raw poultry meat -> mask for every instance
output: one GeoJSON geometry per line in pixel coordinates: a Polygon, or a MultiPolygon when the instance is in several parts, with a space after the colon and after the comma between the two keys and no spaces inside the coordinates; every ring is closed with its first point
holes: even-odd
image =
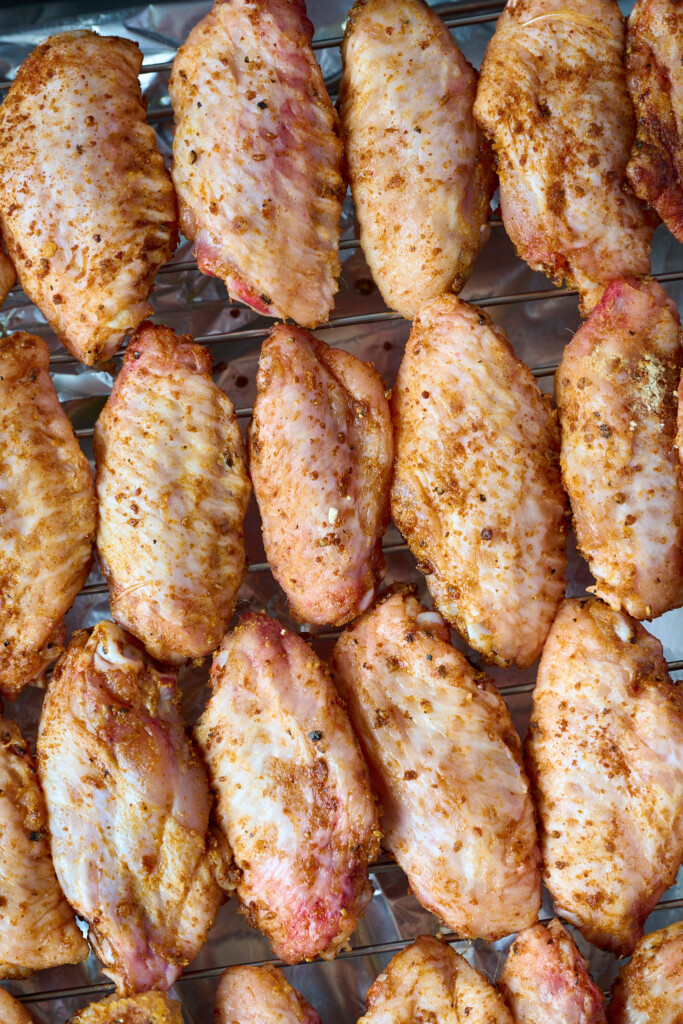
{"type": "Polygon", "coordinates": [[[230,967],[222,974],[216,994],[215,1011],[215,1024],[321,1024],[321,1019],[305,998],[290,985],[280,970],[269,965],[261,966],[240,966],[230,967]]]}
{"type": "Polygon", "coordinates": [[[292,319],[308,328],[327,321],[334,302],[340,265],[338,257],[341,205],[346,189],[341,172],[342,148],[336,115],[311,48],[313,26],[306,17],[304,0],[217,0],[212,10],[196,25],[175,58],[169,87],[175,118],[173,179],[178,194],[183,235],[194,242],[199,269],[224,280],[231,297],[266,315],[292,319]]]}
{"type": "Polygon", "coordinates": [[[72,354],[88,365],[112,356],[127,335],[153,310],[147,300],[159,267],[170,259],[178,240],[176,203],[171,181],[156,143],[154,130],[148,123],[138,79],[143,57],[138,45],[127,39],[100,36],[90,31],[72,31],[50,37],[25,58],[0,108],[0,219],[4,241],[23,287],[72,354]]]}
{"type": "MultiPolygon", "coordinates": [[[[29,749],[16,723],[0,715],[0,906],[0,978],[24,977],[35,971],[83,960],[88,956],[89,949],[76,924],[73,912],[60,891],[50,853],[50,840],[45,802],[39,787],[35,765],[29,749]]],[[[8,1023],[0,1002],[0,1021],[8,1023]]]]}
{"type": "Polygon", "coordinates": [[[340,89],[340,110],[350,182],[360,228],[360,240],[367,263],[387,305],[411,320],[422,304],[448,290],[459,291],[470,276],[472,264],[489,235],[488,218],[496,181],[491,150],[472,114],[478,76],[457,47],[439,16],[422,0],[357,0],[348,17],[342,50],[344,69],[340,89]]]}
{"type": "Polygon", "coordinates": [[[640,940],[630,961],[623,966],[613,988],[608,1011],[608,1021],[613,1024],[681,1024],[683,1009],[683,920],[648,935],[640,940]]]}
{"type": "Polygon", "coordinates": [[[258,390],[249,434],[250,468],[262,519],[265,551],[274,576],[289,598],[291,613],[300,620],[316,624],[344,624],[370,605],[385,569],[380,543],[389,520],[389,490],[393,448],[391,419],[382,381],[372,366],[339,349],[333,349],[307,332],[282,324],[276,326],[262,346],[257,380],[258,390]]]}
{"type": "Polygon", "coordinates": [[[234,613],[237,594],[245,569],[243,523],[251,491],[246,465],[246,454],[232,402],[211,379],[212,357],[207,349],[192,343],[189,337],[178,338],[171,329],[145,322],[131,340],[110,398],[96,424],[94,438],[98,516],[97,546],[102,569],[110,585],[112,617],[142,640],[150,655],[169,663],[209,655],[218,645],[234,613]]]}
{"type": "Polygon", "coordinates": [[[385,845],[408,876],[411,890],[423,905],[463,938],[495,939],[535,923],[540,905],[540,870],[533,808],[522,761],[519,739],[503,699],[486,675],[476,671],[450,643],[447,627],[439,615],[425,610],[410,592],[395,591],[346,630],[334,648],[331,665],[370,770],[371,782],[382,809],[380,819],[385,845]]]}
{"type": "Polygon", "coordinates": [[[490,982],[447,944],[431,936],[423,935],[395,956],[369,989],[367,996],[367,1011],[357,1024],[416,1024],[423,1021],[430,1024],[512,1024],[512,1019],[502,999],[490,982]]]}
{"type": "Polygon", "coordinates": [[[40,680],[48,664],[58,657],[64,636],[63,618],[87,578],[92,562],[92,547],[95,530],[95,498],[91,471],[60,403],[50,377],[48,347],[40,338],[21,332],[0,341],[0,695],[14,699],[27,682],[40,680]]]}
{"type": "Polygon", "coordinates": [[[683,359],[682,332],[677,308],[656,281],[619,280],[611,283],[602,300],[566,348],[555,378],[562,437],[562,471],[571,506],[580,550],[588,560],[597,584],[589,589],[615,608],[640,619],[651,619],[683,604],[683,477],[675,448],[677,392],[683,359]]]}
{"type": "Polygon", "coordinates": [[[638,0],[631,12],[628,23],[626,53],[626,71],[628,87],[636,111],[637,131],[627,171],[629,180],[636,194],[656,211],[676,238],[683,243],[683,188],[680,181],[683,171],[683,106],[681,102],[683,91],[683,12],[676,0],[638,0]]]}
{"type": "Polygon", "coordinates": [[[641,936],[645,919],[675,878],[683,855],[683,695],[670,681],[660,642],[649,634],[641,624],[596,599],[566,601],[560,609],[543,652],[534,693],[526,760],[535,798],[545,882],[562,917],[579,928],[588,940],[621,956],[630,953],[641,936]]]}
{"type": "Polygon", "coordinates": [[[472,647],[502,666],[514,661],[521,667],[529,666],[539,655],[565,588],[565,529],[566,505],[559,470],[559,434],[549,399],[542,395],[529,369],[515,355],[504,333],[480,310],[446,294],[423,307],[416,317],[393,393],[392,408],[396,452],[391,502],[393,517],[426,576],[436,607],[472,647]]]}
{"type": "Polygon", "coordinates": [[[516,1024],[606,1024],[604,994],[593,981],[589,972],[588,963],[580,953],[570,934],[556,918],[546,925],[538,923],[519,934],[511,947],[502,973],[498,979],[498,986],[516,1024]]]}
{"type": "Polygon", "coordinates": [[[0,242],[0,306],[2,306],[9,293],[16,281],[16,274],[14,268],[5,251],[0,242]]]}
{"type": "Polygon", "coordinates": [[[212,696],[194,731],[217,796],[216,817],[242,875],[236,888],[249,922],[268,935],[276,955],[288,964],[320,956],[330,960],[345,946],[371,896],[367,867],[379,851],[377,818],[366,769],[345,712],[326,669],[308,645],[268,616],[247,613],[226,637],[214,658],[211,674],[212,696]]]}
{"type": "Polygon", "coordinates": [[[505,227],[518,252],[533,269],[542,270],[557,283],[579,288],[582,312],[588,315],[609,283],[618,276],[649,274],[650,268],[650,243],[656,220],[627,189],[625,175],[634,135],[635,123],[623,66],[625,28],[623,19],[615,0],[508,0],[486,52],[474,110],[479,123],[493,141],[500,181],[500,205],[505,227]]]}
{"type": "Polygon", "coordinates": [[[91,1004],[71,1018],[70,1024],[184,1024],[180,1004],[160,992],[153,991],[127,998],[110,997],[91,1004]]]}
{"type": "Polygon", "coordinates": [[[74,633],[66,653],[53,672],[41,717],[38,744],[38,765],[49,814],[53,857],[58,877],[69,902],[90,925],[89,939],[101,961],[104,972],[115,981],[120,994],[126,995],[154,988],[168,989],[203,945],[223,897],[220,885],[228,886],[230,867],[223,855],[224,846],[208,835],[210,799],[205,769],[186,734],[175,675],[159,672],[132,638],[112,622],[101,622],[93,630],[74,633]]]}
{"type": "Polygon", "coordinates": [[[3,1024],[33,1024],[33,1019],[25,1008],[4,989],[0,986],[0,1019],[3,1024]]]}

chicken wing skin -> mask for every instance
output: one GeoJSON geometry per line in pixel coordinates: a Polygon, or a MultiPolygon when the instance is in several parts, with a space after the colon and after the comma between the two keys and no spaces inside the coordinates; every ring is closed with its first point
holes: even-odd
{"type": "Polygon", "coordinates": [[[288,964],[318,956],[331,960],[346,943],[371,896],[367,867],[378,852],[377,818],[366,769],[346,715],[326,669],[304,641],[264,615],[246,613],[235,630],[226,636],[214,659],[210,677],[213,694],[194,731],[217,795],[216,816],[242,874],[237,889],[247,919],[269,937],[275,954],[288,964]]]}
{"type": "Polygon", "coordinates": [[[566,601],[559,611],[542,656],[534,695],[526,758],[537,810],[545,882],[561,915],[577,926],[592,943],[621,955],[629,954],[642,934],[643,923],[664,891],[673,883],[683,855],[683,696],[671,683],[660,644],[638,622],[593,598],[566,601]]]}
{"type": "Polygon", "coordinates": [[[2,244],[0,242],[0,307],[4,304],[5,300],[16,281],[16,273],[14,267],[6,253],[2,244]]]}
{"type": "Polygon", "coordinates": [[[91,1004],[71,1018],[70,1024],[184,1024],[180,1004],[161,992],[153,991],[127,998],[121,998],[115,995],[91,1004]]]}
{"type": "Polygon", "coordinates": [[[605,1001],[602,991],[594,984],[589,972],[588,963],[580,953],[571,936],[555,918],[547,926],[539,923],[522,932],[511,946],[503,971],[498,980],[498,986],[516,1024],[606,1024],[605,1001]]]}
{"type": "Polygon", "coordinates": [[[33,1024],[33,1019],[25,1008],[4,989],[0,986],[0,1020],[2,1020],[2,1024],[33,1024]]]}
{"type": "Polygon", "coordinates": [[[281,971],[269,965],[255,967],[249,966],[230,967],[222,974],[216,994],[214,1024],[312,1024],[322,1024],[320,1017],[304,997],[289,984],[281,971]]]}
{"type": "Polygon", "coordinates": [[[69,352],[88,365],[113,355],[127,334],[153,310],[147,300],[159,267],[170,259],[178,240],[176,204],[171,180],[157,147],[153,128],[146,123],[146,111],[138,80],[143,54],[132,40],[99,36],[92,31],[74,31],[52,36],[31,53],[21,66],[0,109],[0,219],[3,235],[24,291],[40,309],[69,352]]]}
{"type": "Polygon", "coordinates": [[[650,273],[650,243],[656,220],[624,186],[626,169],[635,133],[633,108],[628,95],[623,61],[625,25],[615,0],[510,0],[500,18],[484,59],[474,110],[480,125],[492,140],[498,161],[501,211],[505,227],[518,252],[534,270],[542,270],[557,283],[578,288],[584,316],[597,304],[605,287],[616,277],[650,273]]]}
{"type": "Polygon", "coordinates": [[[215,876],[218,854],[208,835],[210,799],[205,769],[186,735],[175,676],[158,672],[130,636],[112,622],[102,622],[91,631],[75,632],[50,681],[40,723],[37,761],[47,803],[55,867],[64,892],[77,913],[90,923],[89,939],[101,961],[104,972],[114,980],[123,996],[153,988],[168,989],[203,945],[223,897],[215,876]]]}
{"type": "Polygon", "coordinates": [[[683,920],[650,934],[640,940],[630,961],[622,968],[613,988],[608,1011],[609,1024],[680,1024],[683,1017],[683,920]]]}
{"type": "Polygon", "coordinates": [[[357,0],[349,16],[342,48],[344,69],[340,90],[340,113],[346,141],[346,156],[364,255],[386,304],[411,320],[422,304],[448,290],[459,291],[471,274],[472,264],[489,235],[490,202],[496,183],[491,150],[473,116],[477,77],[438,16],[421,0],[357,0]]]}
{"type": "Polygon", "coordinates": [[[512,1024],[512,1018],[501,997],[485,977],[445,943],[431,936],[423,935],[395,956],[369,989],[366,999],[367,1011],[357,1024],[414,1024],[420,1020],[431,1024],[512,1024]]]}
{"type": "Polygon", "coordinates": [[[50,350],[40,338],[21,332],[0,341],[0,694],[14,700],[26,683],[40,678],[48,664],[58,657],[64,635],[63,618],[87,578],[92,562],[92,548],[95,530],[95,498],[91,471],[60,403],[48,372],[50,350]]]}
{"type": "Polygon", "coordinates": [[[437,608],[473,648],[502,666],[514,661],[524,668],[538,657],[564,591],[566,563],[565,536],[566,505],[559,469],[559,433],[548,399],[542,396],[530,371],[515,355],[506,337],[481,310],[447,295],[425,305],[416,317],[391,399],[396,454],[390,506],[395,520],[425,575],[437,608]]]}
{"type": "Polygon", "coordinates": [[[651,619],[683,604],[683,477],[675,448],[678,381],[683,363],[682,332],[677,308],[656,281],[642,282],[631,279],[612,282],[596,309],[567,346],[555,380],[562,435],[562,471],[572,510],[579,545],[598,583],[589,589],[615,608],[640,619],[651,619]]]}
{"type": "Polygon", "coordinates": [[[676,0],[638,0],[628,20],[626,55],[626,69],[628,88],[636,111],[637,131],[627,170],[627,175],[635,193],[658,213],[668,228],[683,243],[683,188],[680,183],[683,172],[683,107],[680,102],[683,91],[683,12],[676,0]]]}
{"type": "Polygon", "coordinates": [[[249,432],[250,470],[262,518],[265,551],[275,577],[287,594],[294,617],[318,625],[343,625],[369,605],[386,570],[380,544],[389,520],[389,491],[393,451],[391,419],[383,382],[372,366],[341,350],[331,348],[305,331],[279,323],[262,346],[257,380],[258,391],[249,432]]]}
{"type": "MultiPolygon", "coordinates": [[[[77,927],[73,912],[61,893],[52,863],[45,802],[39,787],[34,761],[16,723],[0,715],[0,892],[0,978],[24,977],[34,971],[80,961],[88,957],[89,947],[77,927]]],[[[0,1020],[6,1023],[0,1002],[0,1020]]]]}
{"type": "Polygon", "coordinates": [[[208,350],[174,334],[169,328],[144,323],[131,340],[119,376],[95,428],[96,486],[99,505],[97,543],[100,562],[110,585],[112,616],[143,642],[150,655],[169,663],[208,655],[218,646],[234,612],[237,593],[245,571],[243,524],[251,490],[246,464],[246,453],[232,403],[211,378],[212,359],[208,350]]]}
{"type": "Polygon", "coordinates": [[[504,701],[488,677],[476,671],[450,643],[447,627],[438,614],[426,611],[410,593],[395,592],[349,627],[334,647],[332,662],[335,678],[370,770],[372,786],[380,801],[384,843],[407,874],[412,891],[422,904],[462,937],[492,940],[535,923],[540,905],[540,872],[533,808],[521,756],[520,743],[504,701]]]}
{"type": "Polygon", "coordinates": [[[266,315],[292,319],[306,327],[314,327],[330,318],[340,265],[338,257],[341,205],[346,189],[341,172],[342,148],[336,115],[311,48],[313,26],[306,16],[304,0],[217,0],[213,8],[192,31],[175,58],[169,87],[175,118],[173,180],[178,194],[183,235],[194,241],[199,269],[224,280],[231,297],[266,315]]]}

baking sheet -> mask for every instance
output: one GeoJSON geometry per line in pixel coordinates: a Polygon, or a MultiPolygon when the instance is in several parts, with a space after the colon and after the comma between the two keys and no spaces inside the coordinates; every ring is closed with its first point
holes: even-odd
{"type": "MultiPolygon", "coordinates": [[[[375,894],[352,941],[352,950],[331,963],[316,962],[286,969],[288,979],[308,997],[327,1024],[351,1024],[363,1013],[366,989],[394,953],[419,934],[439,931],[439,922],[412,898],[403,872],[384,858],[372,875],[375,894]]],[[[554,367],[580,321],[576,297],[562,293],[518,259],[500,223],[496,221],[462,298],[484,304],[496,322],[506,330],[519,356],[536,371],[542,389],[552,392],[554,367]]],[[[260,342],[272,322],[229,302],[224,285],[193,270],[191,247],[183,241],[170,265],[159,275],[152,297],[156,320],[211,344],[216,380],[233,401],[245,429],[253,400],[260,342]]],[[[211,6],[208,2],[160,3],[49,22],[50,6],[26,6],[26,27],[4,32],[0,44],[0,81],[9,81],[28,52],[53,31],[85,27],[134,39],[142,47],[146,65],[168,64],[190,29],[211,6]]],[[[342,274],[332,328],[319,329],[320,338],[373,362],[389,385],[393,384],[410,326],[385,309],[359,249],[352,205],[347,196],[343,213],[342,274]]],[[[86,369],[64,352],[40,314],[17,287],[0,313],[0,329],[4,335],[19,329],[35,331],[47,340],[53,354],[52,377],[88,457],[92,459],[91,430],[121,364],[120,356],[101,368],[86,369]]],[[[233,963],[274,961],[267,940],[247,925],[233,900],[222,908],[208,943],[174,988],[188,1023],[207,1024],[212,1020],[214,992],[221,969],[233,963]]],[[[111,989],[93,957],[84,965],[43,972],[26,981],[7,983],[7,987],[26,1001],[37,1022],[60,1022],[111,989]]],[[[257,507],[252,501],[245,525],[250,571],[242,586],[238,610],[263,608],[294,630],[302,630],[287,615],[286,600],[265,567],[257,507]]],[[[479,66],[501,5],[478,1],[434,5],[455,24],[453,34],[468,59],[479,66]]],[[[333,96],[341,71],[338,45],[321,45],[341,34],[347,12],[346,0],[310,0],[307,10],[316,27],[316,52],[333,96]]],[[[683,248],[660,226],[653,242],[653,268],[674,300],[683,302],[683,248]]],[[[503,689],[521,737],[527,730],[534,669],[487,669],[503,689]]],[[[141,80],[164,155],[169,159],[172,134],[167,87],[169,70],[145,72],[141,80]]],[[[69,629],[91,625],[110,614],[102,577],[95,569],[67,618],[69,629]]],[[[426,589],[395,527],[386,534],[388,580],[420,582],[423,600],[429,604],[426,589]]],[[[683,610],[677,610],[647,626],[663,643],[667,660],[683,664],[683,610]]],[[[495,943],[455,943],[455,948],[492,978],[500,971],[510,939],[495,943]]],[[[44,694],[29,687],[9,710],[33,741],[44,694]]],[[[683,917],[683,874],[648,921],[647,932],[683,917]]],[[[206,671],[194,669],[181,673],[188,721],[194,721],[204,704],[206,671]]],[[[574,932],[599,984],[607,990],[619,966],[614,957],[589,945],[574,932]]],[[[569,595],[581,595],[592,580],[585,563],[577,557],[570,537],[569,595]]],[[[313,637],[314,646],[324,656],[330,649],[335,633],[313,637]]],[[[553,911],[546,893],[541,917],[550,917],[553,911]]]]}

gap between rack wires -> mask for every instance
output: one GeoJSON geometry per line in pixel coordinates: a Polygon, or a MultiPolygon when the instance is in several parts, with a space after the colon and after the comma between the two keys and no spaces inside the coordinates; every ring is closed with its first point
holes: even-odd
{"type": "MultiPolygon", "coordinates": [[[[39,1003],[84,996],[92,996],[103,995],[114,991],[114,985],[108,981],[87,985],[15,995],[18,1001],[25,1004],[39,1003]]],[[[336,957],[337,961],[377,955],[392,954],[400,951],[414,942],[416,937],[409,937],[361,946],[340,952],[336,957]]],[[[219,977],[228,966],[273,966],[281,968],[290,966],[275,958],[268,958],[259,960],[185,971],[174,984],[179,985],[192,981],[198,981],[219,977]]],[[[683,908],[683,898],[661,900],[654,909],[661,910],[683,908]]],[[[441,931],[437,934],[446,942],[453,943],[464,941],[455,932],[441,931]]],[[[546,923],[553,919],[554,915],[539,915],[539,923],[546,923]]],[[[325,961],[315,960],[308,963],[320,963],[325,961]]],[[[370,875],[374,868],[370,865],[370,875]]],[[[389,865],[398,869],[398,865],[389,865]]]]}

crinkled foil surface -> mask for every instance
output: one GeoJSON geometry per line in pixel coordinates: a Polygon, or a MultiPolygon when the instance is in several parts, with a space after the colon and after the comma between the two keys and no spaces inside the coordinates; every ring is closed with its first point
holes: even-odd
{"type": "MultiPolygon", "coordinates": [[[[364,1012],[365,991],[394,953],[421,933],[438,933],[440,923],[417,903],[401,870],[383,856],[372,876],[374,896],[348,950],[333,962],[315,962],[285,969],[288,979],[309,998],[326,1024],[351,1024],[364,1012]]],[[[249,422],[260,344],[271,322],[229,301],[224,285],[193,270],[191,246],[183,241],[170,265],[160,273],[152,297],[156,320],[211,345],[216,380],[234,402],[243,429],[249,422]]],[[[462,297],[482,304],[507,332],[519,356],[536,371],[542,390],[553,392],[553,373],[564,347],[580,323],[576,296],[563,293],[517,258],[498,218],[462,297]]],[[[94,0],[90,13],[56,21],[52,5],[27,6],[25,24],[0,14],[0,81],[11,79],[23,58],[50,33],[76,27],[132,38],[142,47],[146,65],[170,63],[178,45],[212,4],[206,2],[162,3],[98,13],[94,0]]],[[[343,211],[342,274],[332,327],[319,330],[321,338],[375,364],[389,386],[393,384],[410,326],[385,308],[357,245],[358,229],[348,196],[343,211]]],[[[55,385],[88,456],[92,458],[92,427],[121,364],[120,356],[93,370],[81,366],[63,350],[37,310],[16,287],[0,313],[2,334],[24,329],[47,339],[54,357],[51,368],[55,385]]],[[[213,996],[223,967],[246,962],[274,962],[268,942],[239,915],[235,900],[222,907],[208,942],[171,992],[182,1005],[186,1023],[207,1024],[213,1020],[213,996]]],[[[62,1022],[80,1008],[112,991],[93,956],[84,965],[46,971],[25,981],[8,983],[8,988],[25,1000],[37,1022],[62,1022]]],[[[245,523],[250,571],[242,586],[238,609],[264,609],[294,630],[303,629],[288,618],[285,598],[265,566],[257,507],[253,502],[245,523]]],[[[435,5],[448,20],[460,48],[478,68],[502,4],[492,0],[435,5]]],[[[308,0],[308,12],[316,27],[316,52],[333,98],[340,78],[339,38],[347,16],[347,0],[308,0]]],[[[662,226],[655,235],[652,268],[680,308],[683,299],[683,249],[662,226]]],[[[172,122],[168,93],[168,70],[145,73],[141,80],[165,158],[170,161],[172,122]]],[[[527,731],[535,666],[527,671],[488,669],[504,692],[522,739],[527,731]]],[[[108,596],[96,568],[66,620],[73,630],[109,617],[108,596]]],[[[425,603],[429,603],[426,589],[394,526],[386,534],[388,581],[418,581],[425,603]]],[[[494,944],[457,942],[453,946],[492,979],[499,974],[511,937],[494,944]]],[[[683,608],[647,626],[662,641],[668,662],[683,665],[683,608]]],[[[646,923],[648,932],[683,917],[683,872],[646,923]]],[[[33,743],[43,696],[42,691],[29,687],[10,709],[33,743]]],[[[195,721],[205,702],[206,668],[181,673],[188,721],[195,721]]],[[[588,956],[596,981],[607,991],[620,965],[612,955],[593,948],[574,932],[581,950],[588,956]]],[[[585,563],[576,555],[571,537],[568,596],[579,596],[592,581],[585,563]]],[[[335,634],[316,635],[312,643],[324,657],[335,634]]],[[[541,918],[552,916],[551,902],[546,892],[541,918]]],[[[478,658],[456,638],[456,644],[476,662],[478,658]]],[[[683,670],[672,668],[673,678],[683,678],[683,670]]]]}

